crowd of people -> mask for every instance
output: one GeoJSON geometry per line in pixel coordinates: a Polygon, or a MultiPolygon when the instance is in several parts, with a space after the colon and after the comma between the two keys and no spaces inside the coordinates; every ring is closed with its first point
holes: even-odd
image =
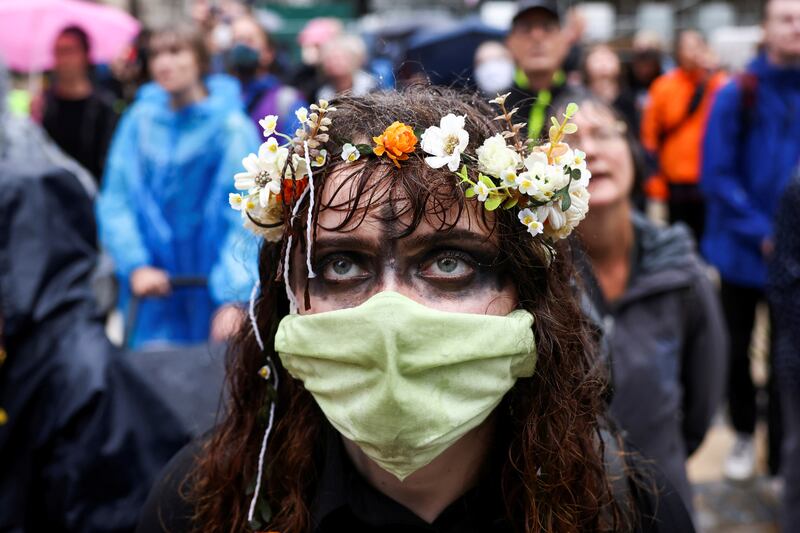
{"type": "Polygon", "coordinates": [[[102,68],[92,64],[90,35],[79,25],[63,28],[53,46],[54,67],[25,119],[7,109],[6,73],[0,72],[0,453],[0,525],[3,531],[148,531],[423,531],[693,531],[693,493],[686,466],[722,408],[737,436],[723,469],[730,480],[745,481],[757,474],[754,430],[760,418],[769,425],[768,470],[783,479],[781,527],[791,533],[800,525],[800,254],[795,220],[800,203],[800,2],[768,0],[763,11],[764,38],[757,55],[743,72],[726,72],[699,30],[681,30],[670,55],[652,34],[638,34],[627,51],[608,43],[582,43],[578,12],[565,12],[557,0],[521,0],[504,40],[487,40],[476,49],[468,91],[426,85],[424,66],[404,80],[400,64],[389,77],[372,67],[366,41],[333,18],[311,19],[296,38],[302,64],[295,67],[254,11],[231,1],[223,13],[197,1],[190,23],[143,31],[120,60],[102,68]],[[138,352],[208,343],[229,343],[227,384],[216,425],[195,440],[129,360],[138,352]],[[564,132],[576,174],[539,204],[527,198],[538,155],[558,161],[559,132],[564,132]],[[760,406],[750,358],[756,310],[765,303],[770,316],[768,406],[760,406]],[[96,290],[103,276],[113,278],[117,311],[127,318],[124,350],[108,341],[96,290]],[[666,207],[667,221],[654,220],[652,206],[666,207]],[[103,272],[101,255],[110,258],[114,274],[103,272]]]}

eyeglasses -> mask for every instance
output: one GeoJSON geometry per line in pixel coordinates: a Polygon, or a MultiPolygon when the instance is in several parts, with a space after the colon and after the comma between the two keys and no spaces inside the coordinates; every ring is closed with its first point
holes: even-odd
{"type": "Polygon", "coordinates": [[[621,121],[617,121],[612,124],[581,129],[575,134],[570,137],[570,142],[579,148],[589,140],[598,145],[607,145],[619,140],[623,140],[627,130],[627,125],[621,121]]]}

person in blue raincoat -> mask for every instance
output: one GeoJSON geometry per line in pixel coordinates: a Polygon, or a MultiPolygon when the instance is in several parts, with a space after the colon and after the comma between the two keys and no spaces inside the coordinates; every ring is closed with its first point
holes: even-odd
{"type": "MultiPolygon", "coordinates": [[[[721,280],[721,298],[730,336],[728,387],[727,397],[730,417],[737,436],[724,467],[724,474],[732,480],[748,479],[755,474],[756,458],[754,435],[758,411],[757,390],[751,374],[750,347],[757,305],[764,300],[768,266],[774,248],[773,221],[782,194],[800,158],[800,3],[792,0],[770,0],[764,4],[764,51],[752,61],[744,73],[738,75],[720,90],[716,97],[706,125],[700,186],[706,196],[707,212],[702,248],[703,255],[719,272],[721,280]]],[[[767,410],[770,472],[778,470],[780,409],[775,384],[771,377],[766,388],[769,401],[767,410]]]]}
{"type": "Polygon", "coordinates": [[[248,243],[239,218],[226,205],[230,180],[241,164],[241,154],[256,150],[259,141],[255,127],[241,108],[240,89],[236,80],[224,75],[204,76],[210,60],[199,32],[186,26],[155,32],[150,41],[151,69],[155,83],[144,86],[117,128],[107,163],[103,187],[97,207],[101,243],[113,258],[121,284],[120,307],[127,309],[132,295],[142,299],[131,336],[132,347],[162,344],[189,344],[224,339],[242,315],[234,303],[245,300],[254,278],[244,269],[245,257],[256,252],[254,243],[248,243]],[[208,287],[178,287],[171,284],[172,278],[189,275],[208,278],[208,287]]]}

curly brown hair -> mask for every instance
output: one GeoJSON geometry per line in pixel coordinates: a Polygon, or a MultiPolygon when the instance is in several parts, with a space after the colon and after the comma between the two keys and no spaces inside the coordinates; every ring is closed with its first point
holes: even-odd
{"type": "MultiPolygon", "coordinates": [[[[605,374],[577,300],[569,242],[559,241],[552,262],[545,247],[527,233],[514,211],[499,210],[489,214],[474,207],[451,172],[429,168],[416,153],[396,171],[387,160],[366,157],[322,206],[321,201],[327,169],[315,173],[315,215],[327,208],[346,209],[348,216],[338,229],[343,232],[359,224],[373,206],[388,203],[401,207],[390,211],[394,220],[408,221],[398,239],[410,234],[424,219],[444,231],[453,227],[452,212],[464,217],[479,214],[497,235],[500,252],[496,265],[516,286],[520,307],[533,314],[538,360],[535,376],[518,380],[496,411],[501,469],[501,488],[508,519],[517,531],[543,531],[574,532],[623,530],[630,517],[626,504],[616,500],[605,465],[601,427],[605,374]]],[[[267,389],[258,371],[270,357],[280,375],[275,425],[268,450],[262,492],[275,512],[266,529],[290,533],[310,531],[309,505],[314,495],[319,468],[315,447],[325,419],[311,395],[283,369],[272,343],[279,322],[289,311],[281,274],[282,244],[264,242],[258,259],[262,294],[256,305],[257,322],[265,342],[265,353],[260,350],[249,325],[242,330],[229,353],[228,372],[229,399],[223,419],[206,443],[191,478],[191,497],[198,531],[217,533],[247,530],[248,492],[252,494],[261,437],[266,424],[267,389]]],[[[476,96],[439,88],[416,88],[410,90],[336,99],[330,132],[333,145],[355,139],[369,139],[397,119],[420,129],[436,124],[447,112],[465,116],[472,153],[482,140],[501,131],[491,108],[476,96]]],[[[303,248],[314,244],[304,241],[304,215],[286,224],[286,229],[303,248]]],[[[343,168],[339,157],[330,157],[330,168],[343,168]]]]}

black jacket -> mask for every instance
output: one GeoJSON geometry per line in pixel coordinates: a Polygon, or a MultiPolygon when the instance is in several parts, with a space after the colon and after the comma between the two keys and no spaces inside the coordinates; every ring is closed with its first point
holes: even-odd
{"type": "Polygon", "coordinates": [[[123,355],[106,340],[102,318],[96,316],[90,280],[97,259],[96,238],[90,197],[74,175],[33,154],[28,159],[17,149],[0,158],[0,312],[5,320],[2,329],[7,356],[0,367],[0,406],[7,416],[0,428],[0,532],[131,532],[156,473],[186,440],[183,429],[123,360],[123,355]]]}
{"type": "MultiPolygon", "coordinates": [[[[346,453],[339,434],[326,423],[317,445],[318,476],[310,508],[311,533],[510,533],[516,530],[506,518],[500,483],[501,465],[490,462],[486,465],[476,486],[454,501],[430,524],[399,503],[374,488],[359,474],[346,453]]],[[[606,458],[615,493],[624,508],[629,501],[635,508],[637,519],[625,533],[692,533],[694,529],[687,511],[681,500],[658,470],[634,453],[621,453],[614,438],[604,431],[606,458]]],[[[185,497],[193,480],[192,473],[202,449],[203,440],[199,439],[187,446],[168,464],[145,505],[137,533],[188,533],[193,530],[194,507],[185,497]]],[[[242,498],[249,502],[249,496],[242,490],[242,498]]]]}

